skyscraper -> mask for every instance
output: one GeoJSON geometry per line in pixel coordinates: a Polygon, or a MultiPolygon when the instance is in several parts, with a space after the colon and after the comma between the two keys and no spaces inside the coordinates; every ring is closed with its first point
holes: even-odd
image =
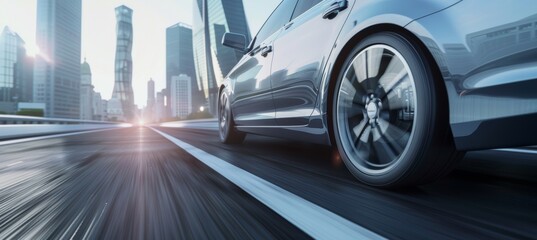
{"type": "MultiPolygon", "coordinates": [[[[189,76],[191,79],[192,108],[198,108],[205,103],[204,98],[201,92],[202,89],[199,87],[196,78],[196,72],[194,64],[193,46],[192,43],[193,39],[191,26],[182,23],[178,23],[166,29],[166,87],[168,90],[168,96],[171,96],[171,77],[183,74],[189,76]]],[[[172,97],[167,97],[167,105],[170,110],[171,104],[172,97]]]]}
{"type": "Polygon", "coordinates": [[[242,0],[195,0],[193,6],[194,6],[193,17],[193,33],[195,66],[198,79],[198,84],[202,86],[204,94],[208,101],[209,112],[214,115],[216,112],[216,107],[218,88],[224,78],[243,55],[241,52],[225,47],[221,44],[221,40],[225,32],[233,32],[242,34],[246,36],[246,40],[250,42],[251,36],[244,11],[242,0]]]}
{"type": "Polygon", "coordinates": [[[33,62],[30,57],[26,55],[25,43],[19,35],[11,30],[6,26],[0,35],[0,111],[8,113],[15,113],[17,102],[30,102],[32,98],[33,66],[33,62]]]}
{"type": "Polygon", "coordinates": [[[81,0],[37,0],[37,13],[36,36],[37,44],[40,50],[40,54],[36,56],[34,70],[34,87],[33,98],[34,102],[46,103],[45,116],[49,117],[70,118],[79,118],[80,80],[81,30],[81,23],[82,7],[81,0]]]}
{"type": "Polygon", "coordinates": [[[156,93],[155,111],[155,115],[154,119],[158,122],[160,122],[166,118],[165,113],[165,99],[166,89],[162,89],[162,90],[156,93]]]}
{"type": "Polygon", "coordinates": [[[222,45],[221,43],[224,33],[229,32],[239,33],[246,36],[246,42],[251,41],[251,36],[248,24],[247,23],[242,0],[208,0],[209,30],[212,59],[214,68],[217,87],[220,85],[224,78],[242,57],[245,54],[239,51],[222,45]]]}
{"type": "Polygon", "coordinates": [[[147,122],[152,122],[156,119],[155,112],[155,82],[151,78],[147,83],[147,103],[145,108],[143,112],[143,119],[147,122]]]}
{"type": "Polygon", "coordinates": [[[194,57],[197,81],[199,88],[202,89],[202,93],[206,103],[208,103],[209,93],[209,82],[214,82],[214,72],[212,67],[212,63],[210,55],[209,26],[208,28],[208,14],[206,0],[195,0],[193,3],[193,43],[194,57]]]}
{"type": "Polygon", "coordinates": [[[147,84],[147,91],[148,89],[147,96],[147,107],[149,108],[154,106],[155,102],[155,81],[154,83],[153,79],[150,79],[147,84]]]}
{"type": "Polygon", "coordinates": [[[93,120],[102,121],[107,120],[105,117],[105,115],[106,105],[104,104],[105,100],[103,100],[100,93],[98,92],[93,92],[93,97],[92,101],[93,101],[92,105],[93,114],[92,118],[93,120]]]}
{"type": "Polygon", "coordinates": [[[90,66],[84,58],[84,62],[81,65],[81,72],[80,95],[80,119],[87,120],[92,120],[94,111],[93,110],[94,86],[92,84],[92,75],[90,66]]]}
{"type": "Polygon", "coordinates": [[[117,40],[115,62],[115,82],[112,100],[115,110],[109,113],[115,116],[109,116],[118,119],[116,120],[127,121],[132,120],[134,116],[134,95],[132,87],[132,45],[133,37],[132,14],[133,10],[123,5],[115,9],[117,23],[116,26],[117,40]]]}
{"type": "Polygon", "coordinates": [[[192,111],[192,94],[191,85],[192,81],[191,77],[183,74],[176,76],[172,76],[171,86],[170,93],[171,103],[172,117],[178,117],[182,119],[186,118],[192,111]]]}

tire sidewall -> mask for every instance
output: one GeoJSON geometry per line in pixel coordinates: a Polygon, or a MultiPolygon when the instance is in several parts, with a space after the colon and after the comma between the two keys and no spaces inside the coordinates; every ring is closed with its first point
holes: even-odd
{"type": "Polygon", "coordinates": [[[217,103],[218,109],[218,117],[219,135],[220,139],[222,142],[226,142],[228,140],[230,132],[230,115],[229,110],[230,112],[229,106],[226,106],[222,107],[222,98],[225,97],[227,98],[227,103],[229,102],[229,98],[225,92],[223,90],[218,99],[218,105],[217,103]],[[222,112],[220,111],[228,111],[227,116],[228,114],[224,128],[223,130],[221,125],[222,117],[222,112]]]}

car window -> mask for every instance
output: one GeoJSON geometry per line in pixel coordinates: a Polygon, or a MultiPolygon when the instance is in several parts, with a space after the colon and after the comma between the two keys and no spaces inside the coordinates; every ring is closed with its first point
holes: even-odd
{"type": "Polygon", "coordinates": [[[292,16],[292,20],[293,19],[297,17],[308,10],[322,1],[323,0],[299,0],[297,5],[292,16]]]}
{"type": "Polygon", "coordinates": [[[289,22],[294,9],[297,2],[297,0],[283,0],[274,11],[265,23],[258,33],[255,42],[256,40],[255,46],[260,44],[275,32],[289,22]]]}

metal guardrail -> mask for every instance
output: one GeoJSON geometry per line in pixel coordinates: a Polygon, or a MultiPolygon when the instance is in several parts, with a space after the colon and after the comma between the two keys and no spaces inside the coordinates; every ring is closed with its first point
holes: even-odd
{"type": "Polygon", "coordinates": [[[30,137],[71,132],[76,132],[112,128],[117,128],[130,126],[130,124],[110,122],[86,120],[68,119],[52,118],[32,117],[13,115],[0,115],[0,140],[30,137]]]}

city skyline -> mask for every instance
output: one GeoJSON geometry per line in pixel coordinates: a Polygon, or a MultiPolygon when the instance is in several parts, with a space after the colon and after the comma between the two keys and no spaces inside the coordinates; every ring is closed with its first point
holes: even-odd
{"type": "MultiPolygon", "coordinates": [[[[104,99],[111,99],[114,81],[115,27],[115,17],[114,8],[123,4],[133,9],[136,13],[133,17],[134,34],[133,53],[133,86],[135,94],[135,104],[141,107],[146,105],[146,87],[147,79],[153,78],[157,89],[165,88],[166,84],[165,33],[167,28],[178,23],[184,23],[192,25],[192,2],[185,0],[164,0],[158,4],[152,4],[148,1],[134,0],[123,0],[107,1],[96,0],[82,2],[82,47],[80,64],[85,57],[92,66],[93,82],[96,92],[100,92],[104,99]]],[[[35,0],[24,0],[16,1],[0,0],[0,27],[8,26],[15,32],[19,34],[26,43],[29,52],[35,52],[35,39],[36,7],[35,0]],[[21,21],[17,16],[26,15],[25,21],[21,21]]],[[[255,34],[266,18],[281,0],[256,1],[252,0],[244,0],[246,15],[251,33],[255,34]]]]}

